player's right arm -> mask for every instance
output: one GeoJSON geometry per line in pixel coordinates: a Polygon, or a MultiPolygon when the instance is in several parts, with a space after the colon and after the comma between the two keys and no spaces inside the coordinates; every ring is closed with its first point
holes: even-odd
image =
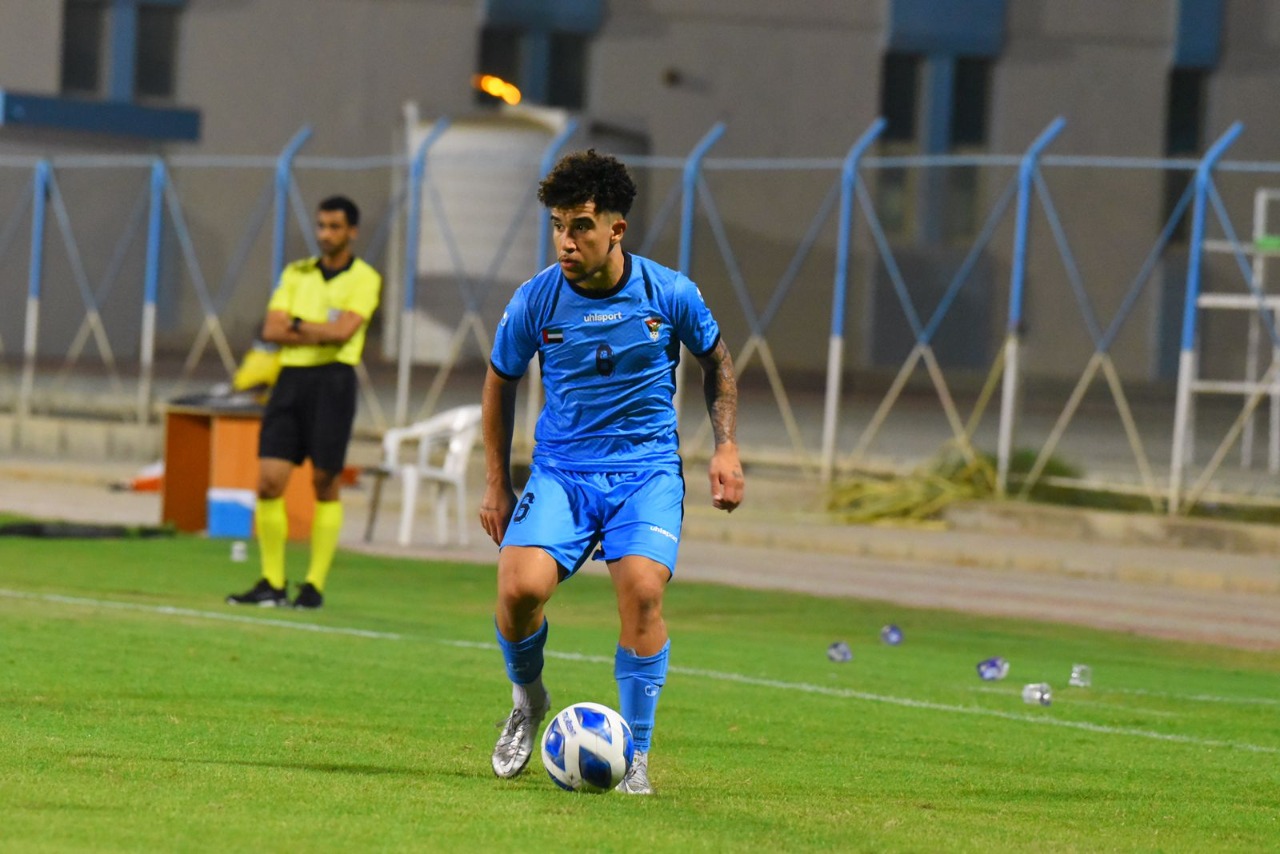
{"type": "Polygon", "coordinates": [[[260,336],[263,341],[278,344],[295,344],[299,342],[290,339],[294,334],[290,329],[291,317],[287,311],[273,309],[268,311],[260,336]]]}
{"type": "Polygon", "coordinates": [[[511,448],[514,432],[517,384],[538,347],[535,326],[528,310],[529,282],[516,289],[495,331],[494,341],[482,393],[482,434],[484,442],[486,473],[486,485],[480,508],[480,519],[484,529],[496,543],[500,545],[515,505],[511,471],[511,448]]]}
{"type": "Polygon", "coordinates": [[[487,372],[482,392],[482,430],[486,471],[486,485],[480,508],[480,519],[482,526],[496,544],[500,545],[515,505],[515,497],[511,476],[511,447],[514,429],[516,394],[518,381],[501,377],[490,364],[487,372]]]}

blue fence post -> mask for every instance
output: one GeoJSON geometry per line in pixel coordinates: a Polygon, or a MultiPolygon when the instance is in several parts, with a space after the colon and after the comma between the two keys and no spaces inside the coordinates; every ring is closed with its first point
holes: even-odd
{"type": "Polygon", "coordinates": [[[23,370],[18,400],[17,415],[18,430],[24,430],[26,419],[30,415],[37,353],[39,313],[43,269],[46,210],[52,175],[51,165],[46,159],[37,162],[34,175],[31,241],[29,260],[28,290],[25,319],[23,352],[24,356],[23,370]]]}
{"type": "Polygon", "coordinates": [[[687,276],[691,275],[693,234],[696,202],[697,185],[703,160],[708,150],[718,141],[725,131],[725,123],[719,122],[708,131],[691,152],[685,162],[682,174],[682,199],[678,270],[687,276]]]}
{"type": "MultiPolygon", "coordinates": [[[[524,422],[516,437],[515,446],[523,448],[531,448],[536,427],[536,422],[543,404],[539,360],[533,359],[529,364],[525,395],[526,406],[524,422]]],[[[577,119],[571,119],[562,131],[553,138],[544,151],[540,165],[539,179],[545,177],[553,168],[563,148],[576,132],[580,124],[577,119]]],[[[550,264],[550,218],[539,211],[538,219],[536,258],[536,269],[543,270],[550,264]]]]}
{"type": "Polygon", "coordinates": [[[310,125],[302,127],[287,144],[277,159],[274,186],[275,197],[272,258],[272,288],[279,279],[285,265],[287,233],[287,217],[289,206],[293,162],[298,152],[312,135],[313,131],[310,125]]]}
{"type": "Polygon", "coordinates": [[[410,371],[414,339],[417,270],[421,224],[422,188],[425,177],[428,151],[450,125],[450,119],[445,115],[436,120],[430,131],[416,149],[410,163],[406,218],[406,232],[400,332],[398,343],[398,374],[394,425],[403,426],[407,419],[410,371]]]}
{"type": "Polygon", "coordinates": [[[823,484],[829,484],[833,477],[839,399],[841,394],[846,300],[849,278],[849,264],[852,250],[853,210],[859,164],[865,153],[881,134],[886,124],[886,120],[879,116],[851,147],[842,166],[836,267],[833,287],[831,329],[827,368],[820,475],[823,484]]]}
{"type": "Polygon", "coordinates": [[[1017,390],[1020,372],[1019,359],[1020,333],[1029,241],[1029,223],[1031,196],[1034,191],[1033,181],[1042,152],[1061,132],[1066,123],[1064,118],[1058,117],[1035,139],[1022,158],[1018,175],[1018,196],[1016,212],[1009,308],[1004,354],[1001,412],[998,437],[996,490],[999,497],[1007,495],[1007,486],[1013,439],[1017,390]]]}
{"type": "Polygon", "coordinates": [[[137,407],[137,419],[139,424],[146,424],[149,419],[153,380],[156,319],[163,231],[163,214],[164,196],[167,180],[167,171],[163,160],[157,158],[152,165],[149,188],[148,230],[145,261],[143,314],[140,344],[140,374],[137,407]]]}
{"type": "MultiPolygon", "coordinates": [[[[725,133],[725,124],[718,121],[700,140],[687,157],[682,172],[682,197],[678,268],[679,272],[691,277],[694,226],[697,192],[702,163],[708,151],[725,133]]],[[[675,394],[673,402],[678,422],[680,416],[685,359],[677,361],[675,372],[675,394]]]]}
{"type": "Polygon", "coordinates": [[[1212,172],[1226,150],[1242,133],[1244,125],[1237,121],[1230,126],[1208,150],[1197,167],[1194,178],[1194,199],[1179,364],[1170,480],[1168,500],[1168,514],[1175,515],[1179,508],[1184,470],[1189,456],[1192,384],[1196,381],[1198,372],[1197,325],[1197,311],[1201,285],[1201,272],[1207,196],[1212,180],[1212,172]]]}

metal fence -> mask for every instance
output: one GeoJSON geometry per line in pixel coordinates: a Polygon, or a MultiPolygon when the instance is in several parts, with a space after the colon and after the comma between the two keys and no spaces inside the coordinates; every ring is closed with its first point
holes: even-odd
{"type": "MultiPolygon", "coordinates": [[[[739,429],[748,456],[795,466],[825,481],[867,466],[910,467],[948,446],[967,457],[993,455],[1002,493],[1026,494],[1060,453],[1084,463],[1086,485],[1133,492],[1174,513],[1223,493],[1271,500],[1280,466],[1280,339],[1268,290],[1266,205],[1277,164],[1228,162],[1222,158],[1243,129],[1233,125],[1200,160],[1053,156],[1052,147],[1067,125],[1058,118],[1016,155],[893,156],[879,141],[884,122],[875,121],[840,159],[717,158],[714,150],[729,129],[719,123],[680,156],[624,155],[642,191],[628,231],[628,247],[690,275],[715,309],[733,351],[749,414],[739,429]],[[1009,463],[1019,448],[1035,453],[1030,472],[1014,478],[1009,463]],[[1266,465],[1252,454],[1258,421],[1268,419],[1266,465]]],[[[76,415],[153,425],[163,401],[194,387],[226,381],[256,333],[267,295],[287,259],[315,251],[310,220],[315,201],[336,191],[358,198],[366,212],[358,251],[386,274],[384,299],[362,374],[361,424],[372,433],[429,415],[448,399],[475,398],[494,325],[513,286],[549,261],[547,227],[533,194],[537,179],[581,134],[573,121],[517,169],[524,191],[483,213],[480,238],[468,240],[450,179],[485,163],[436,148],[451,124],[440,118],[407,155],[356,159],[307,157],[305,127],[274,157],[77,157],[0,159],[0,292],[0,412],[10,413],[18,436],[32,415],[76,415]],[[423,334],[433,335],[434,358],[420,359],[423,334]]],[[[687,452],[704,452],[710,434],[681,372],[677,396],[687,452]]],[[[517,432],[526,449],[540,404],[534,363],[517,432]]]]}

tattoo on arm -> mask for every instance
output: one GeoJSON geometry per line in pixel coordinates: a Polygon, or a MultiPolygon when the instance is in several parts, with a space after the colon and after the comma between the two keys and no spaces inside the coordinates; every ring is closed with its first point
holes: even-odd
{"type": "Polygon", "coordinates": [[[725,343],[722,339],[712,352],[701,359],[704,375],[704,394],[713,430],[715,446],[726,442],[736,442],[736,427],[738,396],[732,358],[725,343]]]}

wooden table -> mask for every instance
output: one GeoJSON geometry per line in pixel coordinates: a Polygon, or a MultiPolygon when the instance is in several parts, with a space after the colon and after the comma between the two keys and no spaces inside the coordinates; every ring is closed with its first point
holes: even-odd
{"type": "MultiPolygon", "coordinates": [[[[162,523],[171,523],[181,531],[198,532],[208,529],[208,494],[210,489],[238,489],[256,492],[258,480],[257,452],[262,412],[260,405],[221,405],[175,401],[166,408],[164,460],[165,472],[162,491],[162,523]]],[[[285,491],[289,538],[293,540],[309,540],[315,502],[310,461],[295,469],[285,491]]]]}

